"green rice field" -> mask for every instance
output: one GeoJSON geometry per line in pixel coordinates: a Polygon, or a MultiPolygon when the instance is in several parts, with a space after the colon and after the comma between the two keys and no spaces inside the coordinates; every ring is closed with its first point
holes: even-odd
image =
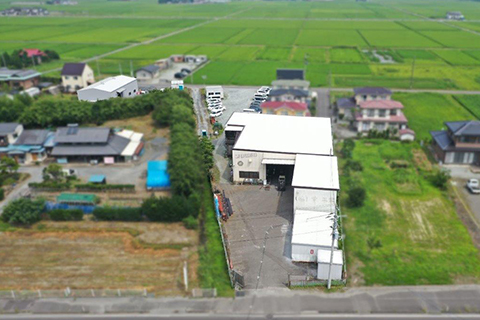
{"type": "MultiPolygon", "coordinates": [[[[468,1],[450,0],[379,0],[370,2],[355,2],[351,0],[338,0],[326,2],[280,1],[237,1],[196,5],[169,4],[161,5],[154,0],[118,1],[78,0],[78,5],[43,5],[52,13],[46,17],[0,17],[0,52],[11,53],[15,49],[30,48],[50,49],[59,52],[62,60],[36,67],[50,76],[58,76],[58,69],[63,63],[91,59],[96,73],[106,76],[139,67],[174,54],[206,54],[211,61],[189,80],[198,83],[252,85],[267,84],[274,79],[276,69],[280,67],[306,68],[307,80],[314,86],[350,87],[359,85],[376,85],[399,88],[480,90],[480,21],[480,4],[468,1]],[[462,11],[466,18],[464,22],[441,21],[447,11],[462,11]],[[383,63],[369,52],[382,52],[393,59],[393,63],[383,63]],[[414,81],[410,81],[413,67],[414,81]],[[111,51],[128,48],[115,53],[111,51]]],[[[0,0],[0,10],[11,7],[10,0],[0,0]]]]}

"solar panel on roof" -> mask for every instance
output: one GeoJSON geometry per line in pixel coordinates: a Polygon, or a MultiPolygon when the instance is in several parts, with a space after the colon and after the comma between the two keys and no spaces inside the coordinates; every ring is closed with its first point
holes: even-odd
{"type": "Polygon", "coordinates": [[[77,134],[78,131],[78,127],[68,127],[67,134],[68,135],[73,135],[77,134]]]}

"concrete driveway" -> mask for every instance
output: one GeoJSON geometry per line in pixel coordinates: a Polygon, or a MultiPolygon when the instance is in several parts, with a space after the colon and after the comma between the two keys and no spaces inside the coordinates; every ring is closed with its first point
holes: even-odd
{"type": "Polygon", "coordinates": [[[259,186],[221,185],[232,204],[234,213],[225,224],[231,258],[234,269],[244,275],[246,289],[265,288],[285,288],[288,281],[288,275],[316,275],[316,269],[308,264],[294,264],[291,260],[291,238],[293,222],[293,188],[289,188],[284,192],[276,191],[274,185],[268,191],[259,186]]]}

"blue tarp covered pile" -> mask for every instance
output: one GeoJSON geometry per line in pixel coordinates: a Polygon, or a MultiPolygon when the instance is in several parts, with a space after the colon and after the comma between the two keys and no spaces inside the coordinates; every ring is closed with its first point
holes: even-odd
{"type": "Polygon", "coordinates": [[[162,161],[148,161],[147,182],[147,189],[151,189],[170,188],[170,177],[167,171],[167,159],[162,161]]]}

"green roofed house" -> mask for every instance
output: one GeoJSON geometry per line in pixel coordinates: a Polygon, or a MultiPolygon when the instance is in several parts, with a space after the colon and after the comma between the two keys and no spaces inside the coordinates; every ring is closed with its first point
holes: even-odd
{"type": "Polygon", "coordinates": [[[58,196],[57,197],[57,203],[74,204],[91,205],[95,205],[97,199],[95,195],[91,194],[81,194],[67,193],[63,193],[58,196]]]}
{"type": "Polygon", "coordinates": [[[28,89],[37,86],[39,83],[40,76],[41,74],[34,70],[18,70],[10,69],[3,67],[0,70],[0,83],[4,82],[8,84],[10,88],[21,89],[28,89]]]}

